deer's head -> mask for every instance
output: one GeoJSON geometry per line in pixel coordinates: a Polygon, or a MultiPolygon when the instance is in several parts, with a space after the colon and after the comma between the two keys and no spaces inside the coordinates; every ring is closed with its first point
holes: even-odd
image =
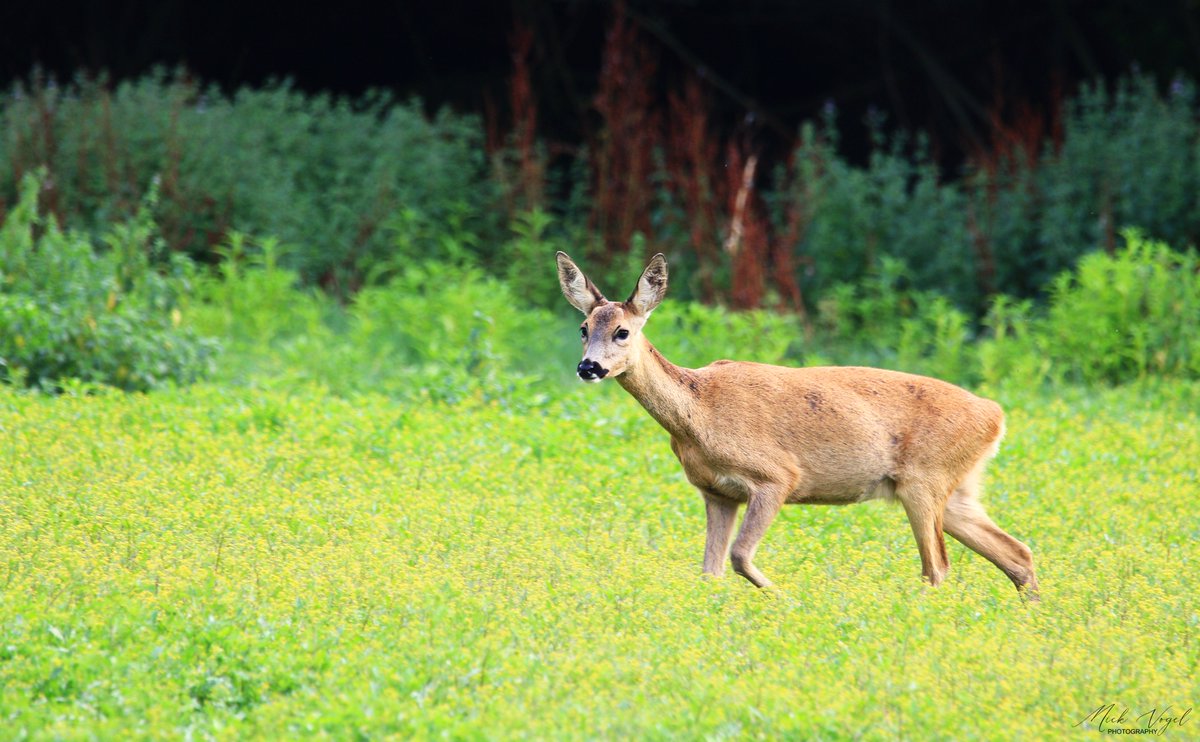
{"type": "Polygon", "coordinates": [[[558,274],[562,290],[570,304],[581,311],[586,317],[580,329],[584,357],[576,369],[582,381],[597,382],[609,376],[618,376],[627,369],[636,358],[641,346],[638,341],[644,324],[652,311],[664,298],[667,287],[667,264],[662,253],[654,255],[639,279],[631,296],[625,302],[609,302],[564,252],[557,252],[558,274]]]}

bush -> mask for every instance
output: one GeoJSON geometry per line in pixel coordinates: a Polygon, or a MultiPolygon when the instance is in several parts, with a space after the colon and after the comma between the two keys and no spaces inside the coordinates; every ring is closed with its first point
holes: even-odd
{"type": "Polygon", "coordinates": [[[800,202],[810,218],[800,241],[792,247],[810,267],[802,274],[802,288],[810,300],[818,300],[836,285],[857,283],[879,268],[884,259],[900,260],[911,267],[910,277],[917,286],[942,293],[962,307],[971,307],[977,298],[974,261],[964,219],[965,197],[958,186],[941,183],[937,168],[922,140],[909,155],[906,139],[898,136],[885,146],[883,134],[875,133],[876,145],[865,168],[855,167],[837,153],[837,132],[831,117],[820,132],[812,125],[803,126],[793,161],[798,164],[783,191],[774,197],[777,229],[784,232],[787,212],[793,202],[800,202]]]}
{"type": "Polygon", "coordinates": [[[431,262],[407,266],[383,285],[366,288],[358,294],[350,310],[352,324],[348,337],[354,344],[375,349],[389,349],[396,358],[413,365],[436,364],[461,367],[473,373],[498,364],[512,368],[542,355],[556,333],[554,317],[546,311],[525,308],[507,284],[487,276],[478,268],[431,262]]]}
{"type": "MultiPolygon", "coordinates": [[[[1200,160],[1200,134],[1194,85],[1178,78],[1165,96],[1160,95],[1154,80],[1144,75],[1136,74],[1121,80],[1110,90],[1101,82],[1088,86],[1068,105],[1061,148],[1044,153],[1038,189],[1047,196],[1047,210],[1040,247],[1050,251],[1057,243],[1111,250],[1118,246],[1118,232],[1132,224],[1172,244],[1186,245],[1200,237],[1200,160]]],[[[1048,265],[1047,280],[1069,265],[1061,263],[1048,265]]]]}
{"type": "Polygon", "coordinates": [[[534,209],[517,215],[511,226],[512,236],[499,258],[502,264],[495,266],[493,273],[503,277],[516,294],[528,305],[541,308],[559,308],[563,299],[556,272],[553,268],[553,257],[558,250],[569,251],[571,246],[555,233],[556,220],[544,210],[534,209]]]}
{"type": "Polygon", "coordinates": [[[41,181],[31,174],[22,181],[21,197],[0,228],[0,379],[52,391],[66,378],[108,384],[127,390],[147,390],[169,382],[187,383],[211,371],[215,344],[183,329],[180,299],[188,290],[192,267],[186,257],[164,255],[149,214],[154,204],[154,191],[132,220],[112,227],[103,238],[103,247],[97,250],[83,233],[61,231],[53,220],[39,220],[36,207],[41,181]]]}
{"type": "Polygon", "coordinates": [[[995,286],[1003,292],[1022,297],[1038,296],[1055,276],[1071,268],[1081,256],[1097,249],[1116,250],[1120,229],[1134,224],[1172,244],[1193,244],[1200,235],[1200,135],[1193,84],[1181,79],[1174,81],[1166,95],[1161,95],[1153,78],[1134,73],[1109,89],[1101,82],[1085,87],[1064,109],[1061,142],[1046,141],[1035,164],[1014,160],[998,171],[977,171],[972,177],[972,205],[979,218],[978,226],[994,257],[995,286]]]}
{"type": "Polygon", "coordinates": [[[1031,304],[1002,297],[995,301],[986,321],[994,336],[979,348],[983,374],[992,383],[1007,378],[1083,382],[1123,382],[1153,374],[1200,378],[1200,328],[1195,319],[1200,316],[1200,261],[1195,254],[1174,252],[1165,243],[1152,241],[1133,231],[1125,232],[1126,246],[1113,255],[1098,252],[1085,256],[1073,271],[1064,271],[1051,282],[1049,306],[1040,314],[1031,304]]]}
{"type": "Polygon", "coordinates": [[[545,379],[567,379],[573,373],[574,355],[576,332],[573,325],[565,325],[550,311],[528,307],[509,285],[470,265],[429,262],[405,266],[379,285],[362,289],[348,310],[341,363],[351,366],[362,389],[384,389],[401,396],[423,396],[452,401],[475,395],[511,403],[515,397],[542,397],[533,389],[545,379]]]}
{"type": "MultiPolygon", "coordinates": [[[[1049,306],[1039,310],[1031,300],[997,296],[984,322],[987,338],[980,340],[969,317],[940,294],[914,289],[910,270],[901,262],[887,257],[859,284],[838,284],[829,290],[811,327],[803,327],[796,316],[758,311],[735,312],[687,301],[669,300],[657,309],[645,332],[668,358],[681,366],[700,367],[720,358],[792,365],[872,365],[926,374],[961,383],[1119,382],[1150,375],[1200,377],[1200,261],[1129,232],[1126,247],[1113,256],[1095,252],[1054,280],[1049,306]]],[[[236,234],[224,251],[226,258],[218,275],[197,281],[196,299],[186,306],[193,326],[223,336],[234,352],[222,372],[273,385],[315,381],[340,394],[376,391],[414,400],[483,398],[523,407],[547,400],[546,382],[569,383],[579,352],[575,315],[559,296],[556,312],[528,306],[519,290],[470,265],[429,262],[399,267],[362,291],[346,309],[316,291],[297,287],[297,275],[278,266],[278,246],[270,239],[257,244],[236,234]]]]}
{"type": "MultiPolygon", "coordinates": [[[[475,265],[434,262],[410,264],[376,276],[377,281],[361,290],[347,307],[341,307],[321,293],[298,285],[296,274],[279,266],[279,245],[273,240],[257,241],[236,233],[224,248],[221,270],[195,280],[196,288],[186,306],[189,327],[222,337],[228,350],[219,369],[223,380],[260,385],[290,385],[314,381],[337,393],[383,392],[398,398],[456,400],[475,397],[517,405],[539,404],[547,398],[545,383],[574,383],[574,369],[579,357],[578,314],[569,309],[558,288],[553,263],[543,255],[542,273],[549,274],[556,296],[555,311],[527,305],[525,290],[540,280],[528,274],[526,287],[494,278],[475,265]]],[[[697,367],[721,358],[780,363],[801,337],[795,318],[761,311],[736,313],[685,301],[669,300],[656,311],[646,333],[674,363],[697,367]]],[[[622,276],[632,286],[634,272],[622,276]]]]}

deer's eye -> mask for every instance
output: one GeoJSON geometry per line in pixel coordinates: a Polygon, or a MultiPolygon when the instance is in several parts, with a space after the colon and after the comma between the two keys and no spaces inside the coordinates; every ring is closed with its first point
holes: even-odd
{"type": "Polygon", "coordinates": [[[581,336],[584,340],[585,339],[587,338],[587,330],[586,326],[581,326],[580,331],[581,336]]]}
{"type": "Polygon", "coordinates": [[[617,331],[614,336],[616,339],[621,340],[627,339],[629,336],[629,330],[622,328],[617,331]]]}

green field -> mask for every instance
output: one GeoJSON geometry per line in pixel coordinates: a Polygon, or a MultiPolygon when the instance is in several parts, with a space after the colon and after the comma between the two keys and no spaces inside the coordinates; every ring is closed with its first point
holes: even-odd
{"type": "MultiPolygon", "coordinates": [[[[921,585],[919,560],[902,510],[879,502],[848,508],[788,507],[768,533],[756,561],[777,586],[762,592],[738,577],[702,579],[703,504],[684,479],[663,432],[617,385],[552,387],[547,401],[511,411],[502,401],[415,405],[384,396],[337,396],[315,385],[280,388],[210,384],[146,395],[106,392],[49,397],[0,387],[0,726],[6,738],[218,737],[587,738],[1026,739],[1098,735],[1095,722],[1072,728],[1101,705],[1130,708],[1125,727],[1153,708],[1172,717],[1200,701],[1200,483],[1200,384],[1166,382],[1108,390],[984,390],[1008,408],[1008,433],[983,497],[997,523],[1033,548],[1044,602],[1024,603],[998,569],[950,540],[951,577],[936,591],[921,585]]],[[[1156,723],[1172,739],[1200,738],[1200,715],[1177,724],[1156,723]]]]}

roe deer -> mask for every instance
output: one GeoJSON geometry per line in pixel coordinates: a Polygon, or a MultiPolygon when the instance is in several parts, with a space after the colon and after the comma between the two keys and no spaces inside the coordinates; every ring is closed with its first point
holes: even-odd
{"type": "Polygon", "coordinates": [[[949,571],[943,530],[999,567],[1025,595],[1036,600],[1038,587],[1030,549],[994,524],[977,500],[981,476],[1005,431],[1003,410],[995,403],[937,379],[893,371],[858,367],[789,368],[749,362],[718,361],[696,370],[674,366],[640,332],[667,291],[667,266],[663,254],[653,256],[626,302],[609,302],[563,251],[557,253],[558,276],[565,297],[587,317],[580,328],[584,351],[576,372],[582,380],[594,383],[613,376],[671,436],[671,447],[690,481],[704,496],[708,521],[703,573],[721,576],[729,557],[735,571],[760,588],[772,584],[753,564],[756,547],[784,503],[846,504],[880,498],[898,500],[904,507],[917,542],[924,578],[936,587],[949,571]],[[738,509],[743,502],[747,509],[738,535],[729,546],[738,509]]]}

